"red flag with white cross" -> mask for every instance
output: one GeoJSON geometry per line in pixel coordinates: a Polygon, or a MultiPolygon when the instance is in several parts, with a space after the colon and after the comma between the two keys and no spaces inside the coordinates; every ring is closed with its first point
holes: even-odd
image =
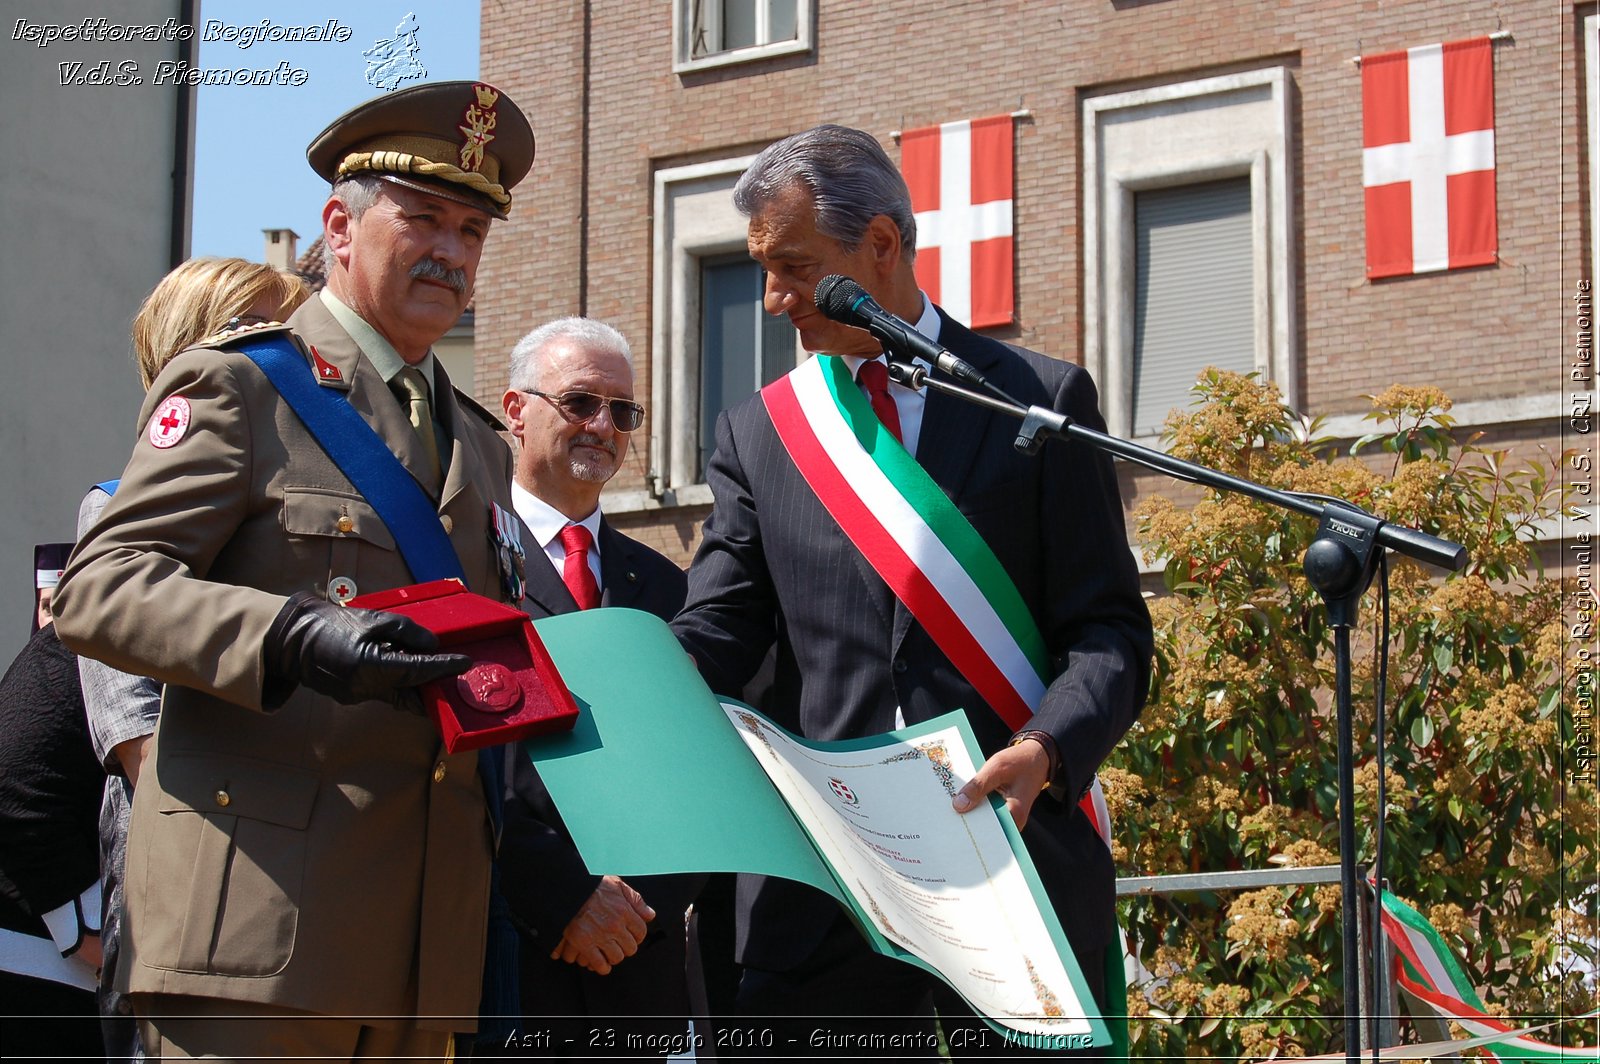
{"type": "Polygon", "coordinates": [[[916,277],[923,290],[953,318],[975,329],[1007,324],[1013,319],[1013,118],[1008,114],[907,131],[901,138],[902,170],[909,188],[917,225],[916,277]]]}
{"type": "Polygon", "coordinates": [[[1363,135],[1363,180],[1366,201],[1367,277],[1377,278],[1489,264],[1497,258],[1493,72],[1492,46],[1488,36],[1362,57],[1363,135]]]}

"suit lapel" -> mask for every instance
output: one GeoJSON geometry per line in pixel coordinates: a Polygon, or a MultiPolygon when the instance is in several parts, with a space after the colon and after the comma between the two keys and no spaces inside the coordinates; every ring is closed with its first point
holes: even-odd
{"type": "Polygon", "coordinates": [[[544,552],[524,526],[523,531],[525,548],[527,552],[525,563],[526,586],[523,607],[525,611],[535,616],[554,616],[578,611],[577,603],[544,552]],[[542,612],[535,612],[534,605],[542,612]]]}
{"type": "MultiPolygon", "coordinates": [[[[996,413],[929,387],[924,410],[916,460],[953,501],[959,501],[961,488],[969,481],[969,473],[981,449],[981,443],[996,413]]],[[[941,321],[940,345],[970,361],[979,370],[988,370],[999,359],[990,348],[975,343],[976,336],[938,310],[941,321]]]]}
{"type": "Polygon", "coordinates": [[[601,606],[618,607],[631,607],[642,591],[642,578],[634,553],[633,543],[612,528],[602,516],[599,539],[603,580],[601,606]]]}
{"type": "Polygon", "coordinates": [[[435,413],[452,442],[451,455],[441,494],[441,510],[445,509],[458,494],[469,485],[469,471],[482,467],[477,449],[467,432],[462,431],[461,419],[466,416],[455,396],[454,388],[441,362],[434,356],[433,404],[435,413]]]}

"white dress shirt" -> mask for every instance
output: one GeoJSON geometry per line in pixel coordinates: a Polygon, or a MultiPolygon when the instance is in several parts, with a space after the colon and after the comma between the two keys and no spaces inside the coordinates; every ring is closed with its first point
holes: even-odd
{"type": "Polygon", "coordinates": [[[582,521],[572,522],[564,515],[514,481],[512,487],[512,498],[514,509],[527,527],[558,574],[563,574],[566,553],[559,537],[563,528],[570,523],[581,524],[589,530],[592,541],[587,560],[598,589],[603,592],[599,547],[599,532],[601,513],[598,507],[582,521]]]}

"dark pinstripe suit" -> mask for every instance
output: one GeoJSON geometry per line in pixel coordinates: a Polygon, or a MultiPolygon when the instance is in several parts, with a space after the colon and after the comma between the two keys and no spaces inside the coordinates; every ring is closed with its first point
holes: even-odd
{"type": "MultiPolygon", "coordinates": [[[[688,604],[672,625],[714,691],[736,694],[776,643],[776,679],[767,708],[777,722],[812,739],[833,740],[889,731],[897,705],[911,724],[963,706],[986,756],[1007,744],[1012,731],[985,705],[827,514],[786,453],[759,396],[723,414],[707,476],[716,500],[690,573],[688,604]]],[[[1070,941],[1081,957],[1106,946],[1113,926],[1114,873],[1108,853],[1075,803],[1098,765],[1134,721],[1147,689],[1152,638],[1109,459],[1082,444],[1051,441],[1035,459],[1014,451],[1015,420],[929,390],[916,458],[987,541],[1016,584],[1044,635],[1057,674],[1029,727],[1051,733],[1061,752],[1064,801],[1046,794],[1035,805],[1023,835],[1070,941]]],[[[829,898],[791,883],[746,876],[739,886],[739,958],[745,965],[780,973],[801,964],[821,943],[838,911],[829,898]]],[[[978,336],[942,315],[941,343],[1023,401],[1054,407],[1086,425],[1102,428],[1094,385],[1081,368],[978,336]]]]}

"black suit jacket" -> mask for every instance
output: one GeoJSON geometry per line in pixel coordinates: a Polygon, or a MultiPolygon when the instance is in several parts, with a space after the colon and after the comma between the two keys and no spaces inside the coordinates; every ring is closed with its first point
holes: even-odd
{"type": "MultiPolygon", "coordinates": [[[[723,414],[707,476],[716,501],[689,576],[689,601],[673,627],[714,691],[737,694],[775,644],[777,672],[766,707],[778,723],[813,739],[834,740],[890,731],[897,705],[911,724],[963,707],[986,756],[1006,745],[1013,732],[978,696],[826,512],[785,451],[759,395],[723,414]]],[[[1037,800],[1023,835],[1071,943],[1080,953],[1105,946],[1113,928],[1114,874],[1108,853],[1076,803],[1101,761],[1133,723],[1147,690],[1153,636],[1126,533],[1111,460],[1078,442],[1049,441],[1039,457],[1022,456],[1013,447],[1014,419],[929,390],[916,458],[983,536],[1015,583],[1045,638],[1056,675],[1029,726],[1053,735],[1063,760],[1057,790],[1037,800]]],[[[1084,369],[976,335],[940,313],[940,342],[1023,402],[1053,407],[1083,424],[1103,429],[1095,387],[1084,369]]],[[[739,960],[779,972],[800,963],[815,949],[838,911],[830,899],[795,884],[752,877],[740,883],[739,960]]]]}
{"type": "MultiPolygon", "coordinates": [[[[543,783],[527,758],[519,755],[514,759],[500,852],[502,889],[518,924],[534,938],[534,947],[548,953],[559,940],[563,929],[596,887],[600,879],[588,871],[543,783]]],[[[603,581],[602,606],[633,608],[670,620],[685,600],[686,579],[682,569],[660,554],[617,531],[602,519],[599,540],[603,581]]],[[[559,575],[544,559],[529,533],[523,539],[531,548],[526,565],[527,589],[522,608],[535,619],[577,611],[578,607],[559,575]]],[[[673,926],[681,933],[681,913],[692,899],[692,884],[683,877],[644,877],[628,880],[658,912],[655,927],[666,933],[673,926]]],[[[625,648],[596,648],[601,653],[619,652],[625,648]]]]}

